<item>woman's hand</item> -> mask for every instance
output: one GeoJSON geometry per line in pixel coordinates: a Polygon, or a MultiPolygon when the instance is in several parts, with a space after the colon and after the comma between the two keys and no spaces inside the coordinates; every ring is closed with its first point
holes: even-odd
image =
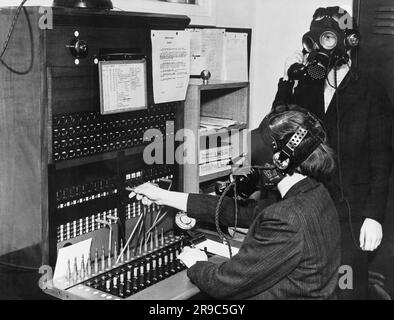
{"type": "Polygon", "coordinates": [[[364,223],[361,229],[360,236],[360,246],[363,251],[367,251],[372,252],[374,251],[381,245],[383,237],[383,232],[382,225],[378,222],[372,219],[368,218],[367,218],[364,223]]]}
{"type": "Polygon", "coordinates": [[[150,183],[146,183],[142,185],[132,189],[132,191],[129,196],[129,198],[133,198],[136,197],[136,199],[140,201],[145,205],[149,206],[153,203],[155,203],[159,205],[165,205],[165,200],[167,196],[168,198],[169,191],[160,188],[150,183]]]}
{"type": "Polygon", "coordinates": [[[167,206],[172,207],[181,211],[187,212],[188,194],[184,193],[175,192],[162,189],[155,185],[150,183],[146,183],[142,185],[128,190],[132,191],[131,192],[128,198],[134,198],[135,196],[137,200],[142,202],[143,205],[149,206],[153,203],[162,206],[167,206]]]}
{"type": "Polygon", "coordinates": [[[198,262],[203,262],[208,261],[208,257],[207,256],[204,252],[200,250],[195,248],[186,247],[182,250],[184,251],[179,255],[178,259],[180,260],[189,268],[196,264],[198,262]]]}

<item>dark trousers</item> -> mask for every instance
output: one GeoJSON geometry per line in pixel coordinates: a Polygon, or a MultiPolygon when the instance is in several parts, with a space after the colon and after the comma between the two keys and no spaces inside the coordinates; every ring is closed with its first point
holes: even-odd
{"type": "MultiPolygon", "coordinates": [[[[347,266],[351,268],[353,274],[352,289],[345,289],[338,287],[338,296],[339,300],[366,300],[368,297],[367,293],[368,291],[368,254],[360,250],[359,245],[359,237],[362,224],[361,222],[353,222],[352,225],[355,241],[353,239],[352,232],[348,221],[341,221],[341,258],[342,256],[341,266],[347,266]]],[[[340,279],[345,274],[339,274],[340,279]]],[[[343,270],[347,270],[350,268],[346,268],[343,270]]]]}

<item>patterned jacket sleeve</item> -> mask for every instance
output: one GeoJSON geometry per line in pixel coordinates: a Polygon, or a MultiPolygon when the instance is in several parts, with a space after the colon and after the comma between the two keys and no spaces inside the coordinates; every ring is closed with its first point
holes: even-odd
{"type": "MultiPolygon", "coordinates": [[[[268,219],[258,218],[249,231],[249,234],[238,254],[228,261],[220,265],[216,265],[209,262],[199,262],[188,270],[188,275],[192,282],[196,284],[203,292],[216,299],[246,299],[254,296],[268,289],[294,270],[297,266],[302,256],[303,238],[299,225],[297,214],[286,213],[294,209],[289,207],[285,208],[279,205],[275,205],[266,210],[277,210],[276,217],[290,217],[289,220],[279,219],[268,219]]],[[[265,216],[263,211],[261,217],[265,216]]]]}
{"type": "MultiPolygon", "coordinates": [[[[235,226],[235,220],[237,220],[237,226],[243,228],[249,228],[259,212],[274,203],[274,199],[267,199],[259,201],[251,200],[244,200],[238,201],[238,214],[236,219],[235,210],[235,204],[234,199],[226,197],[223,202],[220,212],[220,222],[222,226],[229,227],[235,226]]],[[[217,204],[219,200],[219,197],[215,196],[199,194],[190,194],[188,200],[187,211],[189,216],[198,220],[211,223],[215,223],[215,216],[217,204]]]]}

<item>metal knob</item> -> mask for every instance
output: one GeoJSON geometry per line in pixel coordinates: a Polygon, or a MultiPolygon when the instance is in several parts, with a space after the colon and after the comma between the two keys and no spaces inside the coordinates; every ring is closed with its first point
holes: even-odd
{"type": "Polygon", "coordinates": [[[201,73],[201,77],[203,80],[203,84],[206,85],[208,84],[211,77],[211,72],[208,70],[203,70],[201,73]]]}
{"type": "Polygon", "coordinates": [[[85,58],[88,54],[88,45],[86,41],[76,38],[72,40],[69,45],[66,46],[70,51],[72,55],[76,58],[85,58]]]}

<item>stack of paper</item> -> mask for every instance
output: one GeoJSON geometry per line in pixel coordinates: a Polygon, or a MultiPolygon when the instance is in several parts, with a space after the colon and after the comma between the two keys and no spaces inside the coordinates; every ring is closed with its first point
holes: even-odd
{"type": "Polygon", "coordinates": [[[202,116],[200,121],[200,125],[201,131],[205,131],[216,130],[226,129],[239,124],[240,123],[236,121],[231,119],[218,118],[214,117],[206,117],[202,116]]]}
{"type": "Polygon", "coordinates": [[[230,159],[226,159],[226,160],[211,162],[205,164],[201,164],[200,167],[200,176],[204,177],[205,176],[226,171],[231,170],[231,166],[230,159]]]}

